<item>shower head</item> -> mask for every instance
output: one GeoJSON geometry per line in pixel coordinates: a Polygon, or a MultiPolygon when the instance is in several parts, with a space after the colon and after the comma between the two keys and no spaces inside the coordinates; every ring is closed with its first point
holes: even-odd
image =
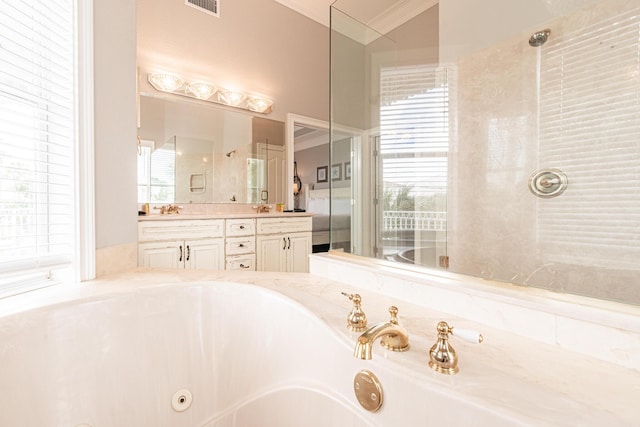
{"type": "Polygon", "coordinates": [[[529,40],[529,45],[533,47],[538,47],[543,45],[547,40],[551,32],[549,29],[547,29],[532,34],[529,40]]]}

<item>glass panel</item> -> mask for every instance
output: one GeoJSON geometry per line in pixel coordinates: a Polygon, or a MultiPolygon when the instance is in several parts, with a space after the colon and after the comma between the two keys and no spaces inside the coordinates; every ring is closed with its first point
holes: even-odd
{"type": "MultiPolygon", "coordinates": [[[[337,0],[331,10],[331,127],[349,126],[361,130],[366,137],[351,144],[351,240],[345,245],[331,244],[359,255],[440,268],[473,276],[630,303],[640,304],[640,144],[640,2],[620,0],[489,0],[481,2],[442,0],[431,8],[432,2],[387,2],[397,13],[375,10],[375,4],[361,0],[337,0]],[[417,5],[414,13],[399,13],[399,9],[417,5]]],[[[332,134],[332,150],[339,139],[332,134]]],[[[332,203],[342,197],[336,191],[332,203]]]]}

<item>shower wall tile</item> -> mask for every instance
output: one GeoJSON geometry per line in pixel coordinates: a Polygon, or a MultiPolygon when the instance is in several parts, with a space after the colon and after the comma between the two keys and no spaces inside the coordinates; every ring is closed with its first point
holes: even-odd
{"type": "MultiPolygon", "coordinates": [[[[544,120],[553,120],[559,113],[552,110],[544,85],[545,61],[541,48],[531,48],[527,42],[530,34],[524,31],[520,36],[463,58],[449,66],[451,142],[450,153],[450,193],[448,247],[450,271],[491,279],[600,298],[640,304],[638,261],[640,253],[640,145],[624,143],[621,135],[629,130],[610,125],[606,107],[615,99],[605,98],[597,106],[602,112],[587,131],[590,142],[575,147],[551,159],[544,154],[558,149],[544,150],[549,134],[541,135],[539,128],[544,128],[544,120]],[[582,159],[587,146],[598,147],[599,141],[615,150],[624,150],[626,159],[636,165],[629,173],[637,178],[621,191],[620,201],[601,203],[596,193],[609,190],[598,187],[598,178],[589,176],[591,172],[582,159]],[[574,243],[584,238],[588,229],[578,226],[570,230],[570,223],[579,205],[583,216],[598,224],[627,210],[629,219],[610,226],[604,233],[622,233],[627,248],[618,249],[616,244],[587,246],[574,243]],[[570,185],[565,194],[553,199],[539,199],[528,190],[528,178],[533,172],[545,167],[559,167],[569,175],[570,185]]],[[[621,13],[640,6],[638,1],[614,0],[599,2],[575,14],[550,23],[551,37],[542,50],[561,42],[602,21],[614,21],[621,13]]],[[[631,132],[640,133],[640,98],[629,108],[635,124],[631,132]]],[[[589,69],[593,52],[589,48],[571,53],[589,69]]],[[[631,93],[640,93],[640,68],[620,70],[620,80],[635,72],[638,89],[631,93]]],[[[593,93],[604,92],[607,82],[593,81],[593,93]]],[[[610,42],[603,51],[616,48],[610,42]]]]}

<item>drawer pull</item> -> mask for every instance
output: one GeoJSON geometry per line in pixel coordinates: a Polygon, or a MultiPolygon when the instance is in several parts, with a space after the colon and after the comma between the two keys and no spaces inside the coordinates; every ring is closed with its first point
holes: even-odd
{"type": "Polygon", "coordinates": [[[239,268],[247,269],[251,267],[248,265],[242,264],[242,262],[239,266],[241,267],[239,268]]]}
{"type": "Polygon", "coordinates": [[[240,243],[239,242],[238,247],[242,248],[246,246],[242,243],[240,243]]]}
{"type": "Polygon", "coordinates": [[[243,229],[244,231],[245,227],[244,225],[240,225],[239,227],[242,231],[243,229]]]}

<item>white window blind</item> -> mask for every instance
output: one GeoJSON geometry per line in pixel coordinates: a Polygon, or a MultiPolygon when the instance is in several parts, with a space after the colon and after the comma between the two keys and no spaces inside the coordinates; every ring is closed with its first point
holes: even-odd
{"type": "Polygon", "coordinates": [[[173,203],[175,198],[175,170],[176,160],[175,143],[172,144],[168,143],[164,146],[155,150],[150,157],[151,164],[150,169],[151,173],[150,184],[150,201],[154,203],[173,203]]]}
{"type": "Polygon", "coordinates": [[[544,256],[557,262],[637,270],[640,266],[640,16],[638,8],[583,27],[572,33],[560,34],[541,48],[540,129],[540,168],[554,167],[563,170],[568,175],[569,185],[565,193],[553,199],[541,200],[538,205],[538,238],[544,242],[544,256]]]}
{"type": "Polygon", "coordinates": [[[137,171],[138,181],[138,203],[174,203],[175,195],[175,141],[168,142],[162,147],[156,150],[154,141],[141,141],[139,150],[137,171]]]}
{"type": "Polygon", "coordinates": [[[75,117],[74,4],[71,0],[23,0],[0,2],[0,130],[0,295],[18,292],[18,289],[40,286],[55,279],[57,273],[72,263],[75,247],[74,225],[75,117]]]}
{"type": "Polygon", "coordinates": [[[411,67],[382,68],[380,78],[381,87],[380,130],[380,154],[382,161],[382,179],[387,190],[404,186],[412,186],[412,195],[429,195],[446,192],[448,163],[447,158],[449,132],[448,127],[448,90],[444,71],[430,66],[409,66],[411,67]]]}

